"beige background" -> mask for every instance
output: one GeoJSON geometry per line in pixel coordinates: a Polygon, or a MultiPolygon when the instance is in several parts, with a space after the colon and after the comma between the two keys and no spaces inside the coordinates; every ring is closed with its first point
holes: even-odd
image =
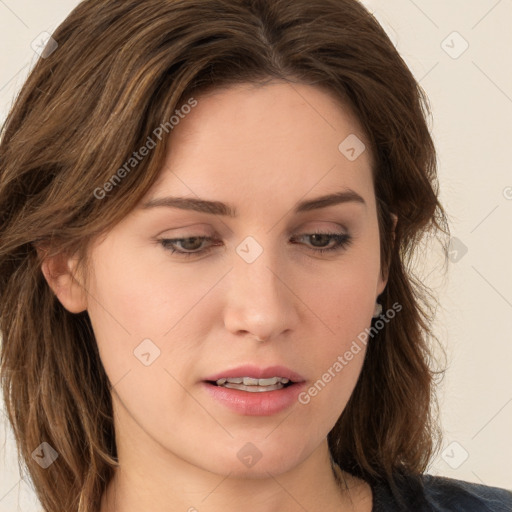
{"type": "MultiPolygon", "coordinates": [[[[433,461],[430,473],[512,489],[512,375],[512,267],[511,263],[512,171],[510,160],[512,105],[512,0],[389,0],[385,2],[368,0],[364,2],[382,23],[405,60],[429,96],[433,114],[432,129],[439,153],[441,196],[450,218],[453,240],[452,260],[446,280],[442,278],[434,250],[421,273],[439,291],[441,307],[436,323],[436,332],[448,351],[449,367],[440,392],[445,439],[442,453],[433,461]]],[[[7,110],[37,57],[30,45],[43,31],[52,32],[78,2],[71,0],[0,0],[0,122],[4,120],[7,110]]],[[[30,485],[18,473],[12,434],[5,426],[4,416],[0,408],[0,512],[39,510],[30,485]]]]}

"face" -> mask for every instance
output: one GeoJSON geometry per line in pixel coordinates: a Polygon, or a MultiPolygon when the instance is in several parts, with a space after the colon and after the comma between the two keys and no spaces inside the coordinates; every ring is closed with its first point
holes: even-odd
{"type": "Polygon", "coordinates": [[[380,274],[379,237],[370,153],[360,145],[365,138],[355,117],[324,91],[310,86],[277,82],[263,86],[241,85],[199,97],[197,105],[173,130],[167,159],[157,182],[135,210],[91,247],[92,272],[88,277],[86,304],[106,372],[112,383],[117,435],[136,442],[141,454],[182,461],[214,473],[256,477],[281,473],[301,463],[321,446],[345,407],[359,377],[365,352],[365,346],[339,369],[339,362],[361,332],[370,326],[376,299],[386,285],[380,274]],[[249,390],[233,381],[230,388],[205,381],[242,376],[256,378],[284,377],[293,383],[265,381],[249,390]],[[215,201],[209,208],[183,209],[165,197],[215,201]],[[319,197],[351,191],[344,201],[306,205],[319,197]],[[223,202],[233,215],[215,209],[223,202]]]}

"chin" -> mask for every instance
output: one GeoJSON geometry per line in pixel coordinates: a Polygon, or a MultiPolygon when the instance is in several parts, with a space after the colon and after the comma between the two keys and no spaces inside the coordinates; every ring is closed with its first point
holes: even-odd
{"type": "Polygon", "coordinates": [[[229,475],[233,478],[252,479],[264,479],[269,477],[269,474],[276,476],[285,473],[301,463],[300,453],[297,449],[297,444],[288,450],[268,446],[260,450],[255,443],[247,442],[238,447],[234,451],[232,448],[217,454],[212,454],[208,459],[215,462],[202,466],[209,471],[225,476],[229,475]]]}

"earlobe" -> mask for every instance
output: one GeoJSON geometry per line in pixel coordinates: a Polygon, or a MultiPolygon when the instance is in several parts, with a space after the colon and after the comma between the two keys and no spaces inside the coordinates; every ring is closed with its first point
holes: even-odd
{"type": "Polygon", "coordinates": [[[71,313],[80,313],[87,309],[86,292],[76,273],[76,265],[77,261],[75,257],[70,257],[64,254],[60,254],[50,257],[46,257],[47,251],[40,247],[36,247],[39,256],[42,261],[41,266],[41,270],[48,284],[63,306],[71,313]]]}

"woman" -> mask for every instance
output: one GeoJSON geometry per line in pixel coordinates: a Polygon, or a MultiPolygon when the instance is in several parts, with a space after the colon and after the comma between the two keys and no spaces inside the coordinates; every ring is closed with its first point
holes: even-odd
{"type": "Polygon", "coordinates": [[[450,234],[438,196],[434,147],[426,124],[427,102],[421,89],[376,20],[355,0],[145,0],[86,0],[59,27],[27,81],[4,126],[0,147],[2,390],[19,449],[45,511],[114,512],[151,511],[390,510],[512,510],[512,492],[423,474],[439,443],[430,342],[432,313],[428,289],[416,282],[407,264],[424,233],[450,234]]]}

